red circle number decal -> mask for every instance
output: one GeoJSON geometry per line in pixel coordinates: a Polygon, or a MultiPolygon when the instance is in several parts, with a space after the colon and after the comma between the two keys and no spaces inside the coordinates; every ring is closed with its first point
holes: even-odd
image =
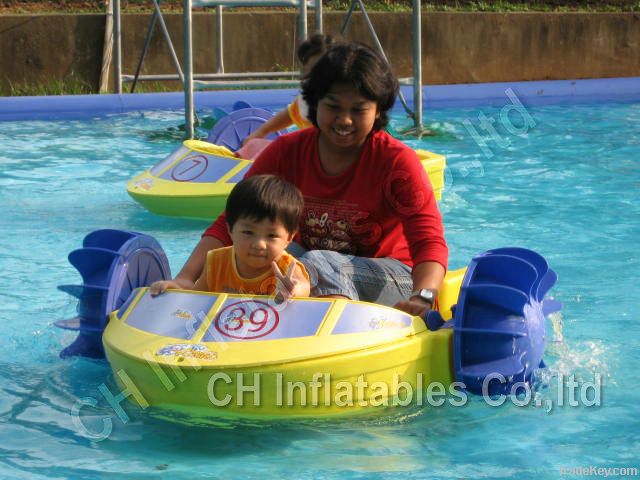
{"type": "Polygon", "coordinates": [[[186,157],[172,169],[171,174],[172,179],[179,182],[186,182],[191,181],[199,177],[206,172],[208,165],[208,158],[204,155],[190,155],[186,157]]]}
{"type": "Polygon", "coordinates": [[[236,339],[254,339],[263,337],[269,334],[275,330],[279,322],[279,316],[277,311],[267,303],[255,300],[247,300],[234,303],[229,305],[220,311],[215,321],[215,329],[224,336],[236,339]]]}

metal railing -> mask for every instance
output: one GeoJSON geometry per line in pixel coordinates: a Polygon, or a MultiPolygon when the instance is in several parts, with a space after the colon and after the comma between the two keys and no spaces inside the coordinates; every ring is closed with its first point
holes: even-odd
{"type": "MultiPolygon", "coordinates": [[[[138,81],[154,81],[177,80],[183,82],[185,99],[185,115],[186,137],[194,138],[194,83],[200,88],[214,87],[223,88],[238,86],[249,88],[294,87],[299,86],[299,72],[252,72],[232,73],[224,71],[223,8],[246,7],[294,7],[299,9],[299,29],[301,38],[307,38],[307,8],[315,9],[315,29],[319,32],[323,30],[322,15],[322,0],[183,0],[184,72],[180,65],[160,8],[160,0],[153,0],[154,10],[147,32],[143,49],[134,75],[122,73],[122,45],[120,0],[113,0],[114,53],[113,51],[115,92],[121,95],[123,82],[130,82],[133,90],[138,81]],[[216,24],[217,50],[216,73],[193,73],[193,64],[192,11],[193,7],[209,7],[216,8],[216,24]],[[155,26],[159,22],[177,74],[140,74],[155,26]]],[[[413,76],[401,80],[401,84],[413,84],[413,109],[411,109],[401,93],[400,100],[406,112],[413,120],[415,133],[420,135],[422,131],[421,11],[420,0],[413,0],[413,76]]],[[[363,0],[352,0],[340,33],[345,36],[354,12],[359,7],[376,46],[386,60],[386,56],[365,8],[363,0]]]]}
{"type": "MultiPolygon", "coordinates": [[[[123,89],[123,83],[132,83],[130,92],[133,92],[138,81],[155,81],[178,80],[184,84],[184,75],[181,67],[160,7],[160,0],[151,0],[153,4],[153,14],[145,38],[143,49],[137,65],[135,74],[125,74],[122,70],[122,52],[121,15],[120,0],[113,0],[114,22],[114,78],[115,92],[121,94],[123,89]],[[141,71],[155,27],[159,23],[177,74],[143,75],[141,71]]],[[[202,86],[212,85],[220,87],[234,85],[232,81],[237,79],[240,86],[243,79],[253,78],[286,79],[281,85],[278,81],[264,84],[270,86],[290,86],[294,84],[294,80],[299,77],[299,72],[254,72],[230,73],[224,71],[223,8],[248,7],[294,7],[299,9],[299,26],[302,38],[307,38],[307,8],[316,9],[315,29],[322,32],[322,5],[321,0],[194,0],[188,9],[195,7],[209,7],[216,8],[216,36],[217,40],[216,61],[216,73],[194,74],[194,78],[202,86]]],[[[188,39],[192,34],[191,26],[183,32],[186,45],[192,44],[192,38],[188,39]]],[[[191,20],[185,19],[184,23],[191,25],[191,20]]],[[[186,1],[184,7],[186,13],[187,9],[186,1]]],[[[185,56],[189,53],[185,47],[185,56]]]]}

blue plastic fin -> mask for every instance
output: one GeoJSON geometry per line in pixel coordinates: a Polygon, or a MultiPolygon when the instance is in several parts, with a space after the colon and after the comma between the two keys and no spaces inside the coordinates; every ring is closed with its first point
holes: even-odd
{"type": "Polygon", "coordinates": [[[83,247],[87,247],[102,248],[114,251],[116,251],[126,242],[135,236],[135,234],[131,232],[111,229],[101,229],[90,233],[83,239],[83,247]]]}
{"type": "Polygon", "coordinates": [[[81,318],[78,316],[72,318],[60,320],[55,321],[54,324],[58,327],[64,329],[76,331],[80,329],[81,318]]]}
{"type": "Polygon", "coordinates": [[[528,337],[527,333],[523,331],[514,329],[506,328],[504,326],[499,329],[495,328],[478,328],[470,327],[456,328],[457,332],[482,334],[495,336],[500,335],[510,337],[528,337]]]}
{"type": "Polygon", "coordinates": [[[506,255],[491,255],[483,257],[476,257],[477,264],[473,273],[474,277],[473,279],[474,283],[492,283],[506,285],[519,290],[527,294],[531,293],[531,288],[537,277],[537,273],[534,267],[528,262],[520,258],[506,255]]]}
{"type": "Polygon", "coordinates": [[[104,295],[108,291],[108,287],[104,286],[88,285],[70,285],[58,285],[58,290],[62,291],[78,299],[81,299],[90,296],[104,295]]]}
{"type": "Polygon", "coordinates": [[[494,255],[497,254],[514,256],[531,264],[536,271],[537,276],[535,281],[531,284],[531,293],[534,295],[538,288],[538,285],[543,277],[545,276],[549,268],[546,259],[536,252],[522,247],[505,247],[491,250],[485,253],[494,255]]]}
{"type": "Polygon", "coordinates": [[[238,110],[246,108],[253,108],[253,106],[247,102],[243,101],[244,100],[239,100],[234,103],[232,107],[232,110],[238,110]]]}
{"type": "Polygon", "coordinates": [[[80,355],[91,358],[104,358],[104,351],[101,340],[102,336],[102,332],[98,332],[80,331],[78,337],[69,345],[60,352],[60,358],[67,358],[80,355]]]}
{"type": "Polygon", "coordinates": [[[544,299],[542,303],[542,312],[545,317],[550,315],[561,310],[562,308],[562,303],[554,299],[544,299]]]}
{"type": "Polygon", "coordinates": [[[523,374],[525,369],[520,360],[514,357],[507,357],[496,360],[476,364],[463,367],[460,373],[466,377],[485,377],[491,374],[501,374],[506,378],[523,374]]]}
{"type": "Polygon", "coordinates": [[[504,247],[502,248],[494,249],[484,253],[487,254],[497,255],[495,254],[513,256],[521,259],[531,264],[542,277],[545,274],[549,267],[547,261],[541,255],[534,251],[520,247],[504,247]]]}
{"type": "Polygon", "coordinates": [[[87,247],[81,249],[75,250],[70,253],[68,257],[69,261],[79,272],[85,284],[100,286],[106,285],[107,275],[114,259],[120,256],[117,252],[102,248],[87,247]]]}
{"type": "Polygon", "coordinates": [[[518,289],[502,285],[488,284],[476,284],[465,288],[470,301],[486,303],[503,309],[516,315],[522,315],[524,306],[528,301],[528,296],[522,291],[518,289]]]}
{"type": "Polygon", "coordinates": [[[551,269],[549,269],[541,280],[537,287],[537,291],[535,293],[535,297],[537,301],[541,301],[549,290],[553,287],[557,280],[557,275],[555,271],[551,269]]]}
{"type": "Polygon", "coordinates": [[[58,320],[53,323],[60,328],[73,331],[80,331],[85,332],[100,333],[104,330],[104,326],[92,325],[89,323],[85,317],[78,316],[67,319],[58,320]]]}

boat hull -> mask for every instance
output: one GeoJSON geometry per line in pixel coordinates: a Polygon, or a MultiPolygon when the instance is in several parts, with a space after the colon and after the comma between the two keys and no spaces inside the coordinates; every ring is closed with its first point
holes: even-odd
{"type": "MultiPolygon", "coordinates": [[[[103,335],[104,350],[123,395],[141,407],[153,406],[200,416],[266,417],[329,416],[362,413],[378,407],[421,403],[422,395],[430,383],[439,382],[446,388],[454,381],[451,359],[452,329],[428,330],[423,319],[390,307],[342,299],[313,298],[295,299],[283,305],[268,297],[172,290],[155,298],[150,296],[147,288],[140,288],[112,315],[103,335]]],[[[441,312],[445,318],[451,319],[451,307],[458,296],[464,268],[447,274],[439,299],[441,312]]]]}
{"type": "MultiPolygon", "coordinates": [[[[188,364],[179,366],[172,362],[143,362],[105,343],[105,352],[121,391],[137,393],[127,398],[140,407],[153,406],[197,417],[273,418],[282,417],[319,417],[364,414],[382,406],[424,405],[424,393],[429,384],[437,382],[446,388],[454,381],[450,358],[452,331],[448,329],[435,332],[426,332],[388,344],[329,357],[273,365],[241,367],[188,364]]],[[[217,347],[209,346],[212,351],[217,347]]]]}

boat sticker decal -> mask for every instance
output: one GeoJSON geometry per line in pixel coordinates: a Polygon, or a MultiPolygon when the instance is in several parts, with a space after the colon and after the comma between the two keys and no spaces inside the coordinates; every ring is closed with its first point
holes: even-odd
{"type": "Polygon", "coordinates": [[[170,356],[188,358],[193,358],[207,360],[217,360],[217,352],[209,350],[204,344],[168,344],[161,348],[156,352],[156,356],[170,356]]]}
{"type": "Polygon", "coordinates": [[[268,303],[256,300],[244,300],[229,305],[222,309],[216,318],[214,324],[217,331],[224,336],[239,339],[252,339],[264,337],[276,329],[279,322],[279,315],[276,309],[268,303]]]}
{"type": "Polygon", "coordinates": [[[142,190],[148,191],[152,189],[154,185],[154,182],[152,178],[143,178],[138,180],[134,182],[134,187],[139,189],[142,190]]]}
{"type": "Polygon", "coordinates": [[[244,160],[197,152],[191,152],[161,175],[160,178],[170,181],[182,183],[214,183],[218,181],[232,169],[244,160]]]}
{"type": "Polygon", "coordinates": [[[403,329],[411,326],[412,320],[411,316],[401,311],[374,305],[356,304],[348,304],[343,311],[334,328],[331,334],[359,333],[387,329],[403,329]]]}
{"type": "Polygon", "coordinates": [[[208,342],[262,341],[269,340],[315,336],[332,303],[330,300],[325,301],[298,299],[289,302],[278,304],[272,298],[257,300],[255,298],[234,296],[227,299],[221,306],[219,311],[201,341],[208,342]]]}
{"type": "Polygon", "coordinates": [[[186,182],[194,180],[202,175],[207,169],[209,163],[207,156],[200,154],[194,154],[188,156],[185,158],[171,170],[171,178],[176,181],[181,182],[186,182]]]}

